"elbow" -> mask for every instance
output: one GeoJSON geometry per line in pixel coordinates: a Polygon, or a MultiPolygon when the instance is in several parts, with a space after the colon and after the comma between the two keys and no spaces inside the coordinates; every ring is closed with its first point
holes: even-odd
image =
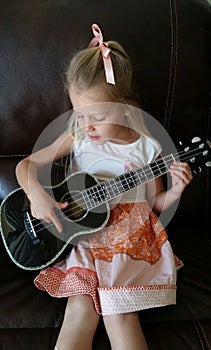
{"type": "Polygon", "coordinates": [[[18,180],[22,177],[23,173],[23,170],[24,172],[27,168],[28,170],[29,163],[29,159],[27,158],[29,157],[25,158],[18,162],[15,168],[15,174],[18,181],[20,181],[18,180]]]}

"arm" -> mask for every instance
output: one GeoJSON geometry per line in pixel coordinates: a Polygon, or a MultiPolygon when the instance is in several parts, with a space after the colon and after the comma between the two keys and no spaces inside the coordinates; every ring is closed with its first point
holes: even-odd
{"type": "Polygon", "coordinates": [[[169,208],[175,202],[179,199],[182,193],[185,189],[192,179],[192,173],[188,164],[183,162],[175,162],[170,166],[170,173],[172,177],[172,188],[167,191],[165,191],[161,177],[156,178],[154,181],[150,181],[147,185],[147,197],[154,210],[157,212],[160,212],[169,208]]]}
{"type": "Polygon", "coordinates": [[[16,174],[17,180],[19,184],[23,189],[31,203],[31,212],[33,216],[40,220],[43,220],[49,223],[52,222],[60,233],[62,231],[62,227],[55,213],[54,209],[57,208],[63,209],[67,207],[68,203],[63,203],[57,202],[49,196],[43,187],[40,183],[38,179],[38,174],[40,169],[44,167],[45,165],[50,164],[59,159],[67,155],[73,147],[73,141],[72,137],[65,132],[57,139],[50,145],[43,149],[20,161],[16,168],[16,174]]]}

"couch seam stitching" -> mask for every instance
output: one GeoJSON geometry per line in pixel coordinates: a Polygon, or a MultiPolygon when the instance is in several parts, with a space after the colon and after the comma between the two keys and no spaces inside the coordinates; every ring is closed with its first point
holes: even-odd
{"type": "Polygon", "coordinates": [[[195,320],[193,320],[193,324],[199,339],[201,345],[203,350],[206,350],[204,346],[204,341],[203,343],[202,337],[197,325],[195,320]]]}
{"type": "Polygon", "coordinates": [[[173,17],[173,11],[172,2],[173,1],[169,0],[170,11],[171,27],[171,53],[170,64],[169,81],[167,94],[165,111],[164,122],[164,127],[168,130],[169,130],[170,120],[170,114],[172,113],[173,105],[173,98],[175,94],[176,71],[177,60],[178,56],[178,20],[176,8],[176,1],[174,0],[175,21],[175,25],[174,26],[173,17]],[[171,86],[172,88],[172,92],[170,95],[171,86]],[[173,73],[173,68],[174,70],[174,76],[173,73]],[[168,110],[169,112],[169,117],[168,114],[168,110]],[[174,54],[174,50],[175,48],[175,52],[174,54]],[[174,61],[175,58],[175,63],[174,61]]]}
{"type": "Polygon", "coordinates": [[[203,327],[199,319],[198,322],[198,326],[200,330],[201,331],[204,338],[205,344],[207,348],[207,350],[210,350],[211,349],[210,344],[205,332],[203,327]]]}

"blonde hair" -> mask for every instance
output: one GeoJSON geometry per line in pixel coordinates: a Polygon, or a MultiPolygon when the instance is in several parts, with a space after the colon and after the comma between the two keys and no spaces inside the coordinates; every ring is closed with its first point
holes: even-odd
{"type": "MultiPolygon", "coordinates": [[[[82,92],[90,88],[101,87],[109,98],[111,102],[114,102],[131,106],[128,110],[127,114],[128,118],[128,127],[134,130],[140,134],[150,135],[144,123],[143,117],[140,109],[138,96],[135,92],[133,85],[132,76],[133,75],[131,63],[129,57],[122,46],[117,41],[108,41],[106,43],[110,49],[110,53],[115,79],[115,85],[107,83],[105,79],[105,74],[103,60],[101,51],[99,47],[87,48],[78,52],[72,59],[67,70],[66,88],[68,91],[72,85],[82,92]]],[[[77,121],[72,114],[69,124],[69,129],[72,134],[76,133],[77,125],[77,121]]]]}

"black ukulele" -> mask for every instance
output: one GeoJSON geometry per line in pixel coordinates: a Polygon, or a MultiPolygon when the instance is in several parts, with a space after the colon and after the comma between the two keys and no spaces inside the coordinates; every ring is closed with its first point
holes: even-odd
{"type": "Polygon", "coordinates": [[[114,198],[127,191],[151,180],[168,172],[170,166],[174,160],[184,161],[189,163],[194,173],[200,172],[205,164],[210,158],[211,141],[202,142],[199,138],[194,138],[192,143],[188,145],[181,151],[175,154],[170,154],[150,164],[140,168],[130,171],[110,180],[99,183],[95,176],[82,172],[75,173],[67,177],[64,181],[53,187],[45,187],[46,191],[58,201],[69,201],[68,209],[60,210],[57,213],[63,227],[63,232],[59,234],[53,224],[47,224],[32,217],[30,210],[30,204],[23,190],[19,188],[10,193],[2,202],[0,215],[1,233],[5,247],[10,257],[15,264],[24,269],[29,270],[37,270],[49,266],[65,254],[66,248],[70,249],[70,244],[77,244],[77,241],[97,232],[105,226],[109,217],[109,201],[114,198]]]}

